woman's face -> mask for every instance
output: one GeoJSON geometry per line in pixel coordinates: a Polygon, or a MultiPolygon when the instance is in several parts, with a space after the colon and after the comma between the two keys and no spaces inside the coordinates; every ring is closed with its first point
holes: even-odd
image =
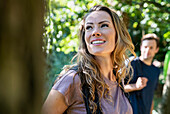
{"type": "Polygon", "coordinates": [[[115,47],[115,40],[116,32],[114,27],[113,24],[112,20],[110,16],[107,12],[103,11],[94,11],[86,17],[85,22],[85,42],[87,46],[88,51],[93,55],[96,56],[106,56],[110,55],[113,51],[115,47]]]}

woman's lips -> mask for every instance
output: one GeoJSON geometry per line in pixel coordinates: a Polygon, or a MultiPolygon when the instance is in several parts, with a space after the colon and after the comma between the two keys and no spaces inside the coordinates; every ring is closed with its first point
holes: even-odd
{"type": "Polygon", "coordinates": [[[92,40],[91,43],[91,44],[96,45],[100,45],[105,43],[106,41],[102,39],[94,39],[96,40],[92,40]]]}

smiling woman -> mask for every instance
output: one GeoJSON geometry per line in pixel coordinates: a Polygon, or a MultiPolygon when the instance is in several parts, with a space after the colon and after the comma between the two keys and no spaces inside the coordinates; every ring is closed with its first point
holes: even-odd
{"type": "Polygon", "coordinates": [[[91,54],[101,56],[108,56],[109,59],[110,57],[110,56],[113,51],[115,47],[115,36],[116,34],[114,26],[112,22],[112,20],[110,16],[107,12],[103,11],[95,11],[90,14],[90,16],[89,14],[85,20],[86,24],[85,22],[85,41],[87,45],[88,50],[91,54]]]}
{"type": "Polygon", "coordinates": [[[98,5],[91,8],[88,13],[83,19],[82,24],[80,28],[80,42],[78,54],[73,58],[77,58],[77,63],[73,65],[66,66],[56,81],[49,94],[44,104],[43,109],[44,114],[55,114],[53,113],[59,114],[63,113],[74,114],[90,114],[94,113],[101,114],[114,114],[112,113],[121,114],[132,114],[132,109],[130,104],[128,100],[125,95],[121,85],[123,85],[121,81],[127,76],[131,68],[130,61],[128,67],[125,66],[125,61],[128,57],[126,51],[128,50],[135,56],[134,47],[131,41],[131,38],[123,22],[119,18],[117,14],[112,10],[107,7],[98,5]]]}

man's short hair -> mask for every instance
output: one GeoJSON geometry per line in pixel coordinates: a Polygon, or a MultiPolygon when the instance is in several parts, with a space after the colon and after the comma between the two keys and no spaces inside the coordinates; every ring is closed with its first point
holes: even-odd
{"type": "Polygon", "coordinates": [[[156,34],[152,33],[153,34],[147,34],[143,36],[141,40],[141,45],[143,41],[146,40],[155,40],[157,45],[157,49],[159,46],[159,38],[156,34]]]}

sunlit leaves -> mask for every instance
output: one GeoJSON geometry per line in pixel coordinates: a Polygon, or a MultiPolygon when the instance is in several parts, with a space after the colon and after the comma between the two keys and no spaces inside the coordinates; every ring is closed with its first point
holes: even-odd
{"type": "Polygon", "coordinates": [[[165,39],[169,39],[170,41],[170,31],[167,32],[163,35],[165,39]]]}
{"type": "Polygon", "coordinates": [[[138,24],[138,22],[134,22],[136,23],[133,23],[133,28],[136,28],[138,24]]]}

